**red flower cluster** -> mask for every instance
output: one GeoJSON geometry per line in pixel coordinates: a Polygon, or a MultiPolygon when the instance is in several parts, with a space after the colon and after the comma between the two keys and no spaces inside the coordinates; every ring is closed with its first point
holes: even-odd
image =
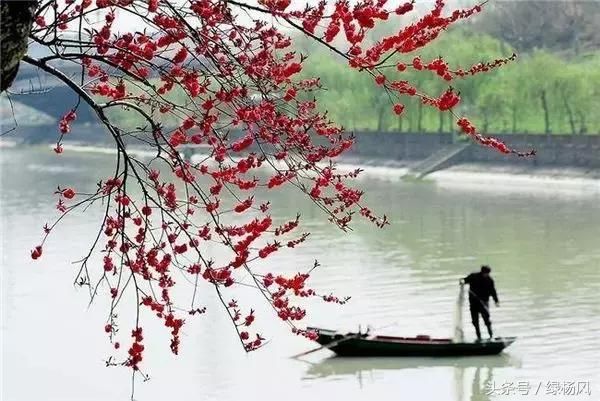
{"type": "Polygon", "coordinates": [[[450,88],[443,93],[437,101],[437,107],[442,111],[450,110],[458,104],[460,100],[460,96],[456,93],[450,88]]]}
{"type": "Polygon", "coordinates": [[[136,371],[139,370],[139,364],[143,358],[143,352],[145,348],[142,342],[143,340],[142,329],[143,328],[139,327],[132,331],[132,337],[135,339],[128,351],[129,358],[126,362],[126,366],[129,366],[136,371]]]}
{"type": "Polygon", "coordinates": [[[457,124],[463,132],[473,138],[475,141],[484,146],[490,147],[502,153],[508,154],[511,153],[515,154],[520,157],[529,157],[535,155],[535,150],[531,150],[527,152],[520,152],[513,149],[509,148],[507,144],[495,138],[490,137],[486,137],[478,133],[476,129],[468,119],[464,118],[460,118],[457,122],[457,124]]]}
{"type": "MultiPolygon", "coordinates": [[[[256,264],[287,248],[299,247],[308,237],[308,233],[288,237],[300,224],[300,218],[269,216],[270,203],[255,204],[255,197],[284,186],[299,189],[318,205],[338,227],[345,229],[357,214],[381,228],[388,223],[362,203],[363,192],[349,184],[361,170],[341,174],[334,162],[354,145],[354,137],[332,122],[315,101],[313,92],[323,89],[318,78],[300,77],[305,57],[291,48],[292,39],[271,22],[238,20],[239,11],[257,12],[288,22],[291,27],[320,40],[352,67],[365,73],[393,99],[392,111],[401,118],[406,108],[400,96],[412,97],[428,106],[453,113],[461,98],[451,87],[438,97],[427,95],[410,82],[392,77],[410,68],[447,81],[499,67],[515,57],[475,65],[467,70],[453,71],[441,57],[426,63],[417,55],[399,59],[427,45],[451,25],[480,11],[480,6],[446,13],[444,1],[437,0],[430,11],[374,42],[365,40],[379,22],[413,11],[413,1],[389,8],[384,0],[367,0],[351,4],[346,0],[334,0],[292,10],[291,0],[259,0],[258,7],[235,1],[193,0],[185,11],[164,0],[148,0],[142,8],[131,0],[82,0],[76,4],[70,0],[54,7],[40,7],[33,32],[38,42],[51,46],[56,56],[80,64],[83,73],[80,99],[90,102],[116,144],[118,156],[114,175],[90,190],[59,189],[57,209],[64,213],[93,203],[106,205],[100,238],[101,263],[95,265],[89,255],[83,259],[78,282],[83,285],[103,284],[93,291],[110,295],[110,324],[104,328],[113,337],[118,335],[117,317],[122,298],[133,294],[139,304],[139,320],[148,315],[159,319],[171,334],[170,351],[179,353],[181,327],[186,323],[178,314],[201,315],[207,309],[196,306],[199,285],[217,289],[218,295],[251,282],[273,306],[278,317],[289,324],[295,333],[314,340],[317,334],[294,327],[308,312],[293,302],[296,298],[317,297],[326,302],[343,304],[349,299],[319,294],[308,286],[309,273],[299,273],[290,277],[253,268],[256,264]],[[90,28],[90,41],[78,44],[61,30],[74,27],[95,7],[103,9],[104,20],[90,28]],[[111,109],[124,109],[136,124],[132,129],[111,119],[111,109]],[[146,26],[112,28],[121,14],[130,14],[146,26]],[[153,149],[153,157],[147,159],[130,150],[138,144],[153,149]],[[184,145],[203,147],[192,159],[182,156],[184,145]],[[267,180],[257,178],[259,168],[271,169],[267,180]],[[211,252],[214,246],[228,248],[225,252],[211,252]],[[78,203],[67,201],[79,195],[78,203]],[[211,254],[225,255],[211,260],[211,254]]],[[[254,309],[244,317],[235,301],[225,305],[245,350],[252,351],[264,345],[265,338],[249,331],[255,320],[254,309]]],[[[482,136],[467,119],[455,117],[461,130],[475,141],[504,153],[517,153],[500,141],[482,136]]],[[[122,364],[138,371],[143,358],[142,330],[137,320],[132,333],[133,341],[122,364]]],[[[54,151],[62,153],[62,135],[69,133],[76,114],[72,109],[59,120],[60,138],[54,151]]],[[[42,256],[41,244],[30,252],[34,260],[42,256]]]]}
{"type": "Polygon", "coordinates": [[[75,110],[71,110],[67,113],[60,119],[59,124],[59,130],[63,135],[69,133],[71,129],[71,124],[77,117],[75,110]]]}

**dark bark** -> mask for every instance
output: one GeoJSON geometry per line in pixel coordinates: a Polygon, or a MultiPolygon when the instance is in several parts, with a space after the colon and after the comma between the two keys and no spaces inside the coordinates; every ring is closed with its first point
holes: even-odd
{"type": "Polygon", "coordinates": [[[1,12],[0,19],[0,62],[1,66],[0,77],[0,92],[3,92],[10,87],[17,74],[20,62],[27,52],[28,42],[28,37],[34,20],[35,12],[38,4],[36,0],[2,0],[0,3],[1,12]]]}
{"type": "Polygon", "coordinates": [[[577,132],[575,123],[575,119],[573,113],[566,96],[563,93],[562,99],[563,97],[563,101],[568,117],[572,135],[575,135],[577,132]]]}
{"type": "Polygon", "coordinates": [[[483,126],[483,132],[488,132],[489,128],[489,114],[486,110],[484,113],[483,111],[483,119],[484,117],[483,126]]]}
{"type": "Polygon", "coordinates": [[[422,127],[423,109],[423,105],[422,102],[419,102],[418,104],[417,129],[418,133],[422,133],[423,132],[422,127]]]}
{"type": "Polygon", "coordinates": [[[384,130],[384,120],[386,112],[387,111],[385,106],[381,105],[379,107],[378,114],[377,131],[381,132],[382,131],[384,130]]]}
{"type": "Polygon", "coordinates": [[[550,125],[549,112],[546,95],[546,90],[542,90],[540,94],[541,103],[544,114],[545,135],[549,135],[551,132],[550,125]]]}
{"type": "Polygon", "coordinates": [[[577,112],[580,122],[579,134],[583,134],[582,135],[587,133],[587,127],[585,117],[585,113],[579,112],[577,112]]]}

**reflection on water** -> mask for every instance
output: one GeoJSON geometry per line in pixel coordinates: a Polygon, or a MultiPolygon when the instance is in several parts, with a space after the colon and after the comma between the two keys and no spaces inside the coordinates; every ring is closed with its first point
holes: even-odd
{"type": "Polygon", "coordinates": [[[305,375],[305,379],[308,380],[331,376],[358,375],[373,371],[390,370],[413,369],[433,367],[448,367],[463,370],[471,368],[485,368],[520,367],[520,362],[517,358],[506,353],[495,356],[483,356],[444,358],[418,358],[414,357],[392,358],[375,358],[367,357],[363,358],[347,357],[332,357],[326,358],[317,363],[313,363],[307,362],[310,366],[305,375]]]}
{"type": "Polygon", "coordinates": [[[458,401],[485,401],[490,399],[489,391],[494,381],[494,372],[507,367],[518,368],[522,365],[517,358],[508,354],[501,354],[496,356],[467,357],[457,358],[348,358],[333,357],[325,359],[317,363],[306,362],[309,366],[303,378],[305,380],[321,380],[325,379],[356,380],[360,389],[364,389],[367,386],[376,385],[378,376],[383,374],[392,375],[402,375],[404,370],[412,369],[445,368],[454,378],[454,388],[452,392],[455,396],[454,399],[458,401]]]}
{"type": "MultiPolygon", "coordinates": [[[[512,382],[590,381],[591,395],[572,396],[566,399],[595,401],[600,393],[600,252],[600,198],[588,193],[550,194],[524,190],[507,194],[487,191],[483,183],[475,191],[450,189],[433,184],[416,184],[390,180],[391,170],[382,181],[373,176],[360,182],[373,209],[389,216],[393,224],[384,230],[376,230],[369,224],[357,223],[351,233],[344,234],[328,223],[322,214],[292,190],[271,192],[274,220],[292,216],[301,209],[303,230],[312,232],[310,240],[296,251],[278,253],[264,262],[264,271],[292,273],[311,267],[315,258],[323,265],[313,275],[313,287],[353,298],[344,307],[310,301],[307,325],[355,331],[358,325],[380,327],[378,334],[451,336],[453,310],[460,278],[483,263],[491,264],[502,306],[491,310],[496,334],[519,337],[506,353],[497,357],[434,359],[337,359],[327,350],[309,356],[310,363],[288,358],[315,346],[304,339],[291,335],[254,293],[239,291],[257,310],[257,325],[270,342],[262,351],[244,355],[210,288],[202,288],[199,295],[208,309],[206,315],[189,321],[182,336],[181,356],[170,355],[167,331],[148,322],[146,345],[150,351],[144,363],[153,380],[138,387],[137,396],[140,401],[167,400],[302,400],[311,399],[439,401],[516,400],[484,389],[512,382]]],[[[90,210],[71,219],[49,243],[41,263],[33,263],[27,255],[30,248],[39,241],[42,224],[55,214],[52,194],[58,185],[70,185],[83,191],[95,188],[90,174],[108,176],[112,168],[110,156],[66,153],[58,159],[47,150],[2,149],[0,156],[0,204],[2,275],[2,400],[15,401],[59,400],[128,400],[129,376],[122,370],[105,368],[102,361],[110,351],[103,329],[106,309],[99,303],[88,309],[86,294],[72,287],[75,267],[67,261],[79,260],[95,234],[99,210],[90,210]]],[[[562,398],[542,392],[534,399],[556,401],[562,398]]],[[[472,339],[472,328],[465,323],[465,331],[472,339]]]]}

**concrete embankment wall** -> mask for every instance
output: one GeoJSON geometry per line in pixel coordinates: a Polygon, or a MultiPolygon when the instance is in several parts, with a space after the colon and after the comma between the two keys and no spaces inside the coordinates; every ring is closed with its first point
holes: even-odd
{"type": "MultiPolygon", "coordinates": [[[[520,158],[514,155],[503,155],[491,149],[473,144],[451,160],[449,164],[466,163],[491,163],[512,166],[550,167],[558,166],[600,169],[600,135],[541,135],[504,134],[495,136],[514,148],[525,151],[534,148],[538,154],[532,158],[520,158]]],[[[359,161],[377,164],[394,163],[407,165],[426,158],[451,144],[453,140],[453,134],[378,132],[356,132],[356,145],[345,155],[359,161]]],[[[53,143],[58,137],[56,125],[46,127],[21,127],[4,138],[31,143],[53,143]]],[[[100,144],[111,144],[112,140],[100,125],[75,125],[71,133],[66,139],[81,143],[100,144]]],[[[231,134],[232,139],[240,135],[231,134]]],[[[460,139],[465,137],[454,135],[460,139]]]]}
{"type": "MultiPolygon", "coordinates": [[[[521,158],[515,155],[507,155],[501,154],[492,149],[475,145],[470,146],[452,160],[452,164],[463,163],[487,163],[539,167],[563,166],[587,168],[600,168],[600,135],[583,135],[579,136],[565,135],[539,135],[507,134],[494,136],[513,148],[525,151],[535,149],[537,153],[535,157],[527,158],[521,158]]],[[[390,161],[402,163],[409,163],[426,158],[437,151],[452,143],[452,134],[419,134],[384,132],[357,132],[356,137],[357,141],[356,145],[348,155],[357,159],[367,161],[390,161]]]]}

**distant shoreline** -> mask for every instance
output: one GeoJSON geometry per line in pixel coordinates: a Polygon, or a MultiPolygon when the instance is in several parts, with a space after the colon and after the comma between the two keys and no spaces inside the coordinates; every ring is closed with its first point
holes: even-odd
{"type": "Polygon", "coordinates": [[[482,163],[464,163],[452,166],[446,169],[435,171],[424,178],[434,181],[439,187],[474,190],[480,190],[488,192],[528,192],[533,191],[551,193],[564,192],[600,196],[600,169],[587,170],[574,168],[553,169],[543,168],[517,168],[494,165],[489,165],[482,163]]]}
{"type": "MultiPolygon", "coordinates": [[[[531,191],[542,192],[573,192],[600,195],[600,169],[587,170],[578,168],[546,168],[503,166],[497,164],[481,163],[460,163],[447,168],[438,170],[431,173],[423,178],[423,182],[430,182],[442,188],[464,189],[491,192],[527,192],[531,191]]],[[[359,168],[364,170],[360,177],[368,177],[398,181],[402,180],[404,175],[410,173],[410,165],[372,161],[365,164],[355,160],[350,164],[341,159],[338,165],[341,170],[349,171],[359,168]]]]}
{"type": "MultiPolygon", "coordinates": [[[[450,187],[472,189],[505,191],[509,189],[519,190],[524,188],[554,192],[567,190],[584,191],[594,194],[600,194],[600,169],[588,169],[569,167],[539,167],[504,165],[488,163],[458,163],[449,167],[435,171],[426,176],[423,180],[427,182],[432,182],[441,187],[450,187]]],[[[358,158],[343,158],[338,161],[338,168],[343,171],[351,171],[359,168],[363,170],[359,177],[369,177],[396,181],[400,181],[410,170],[410,166],[419,161],[414,161],[410,163],[403,161],[401,163],[382,159],[362,160],[358,158]]],[[[109,147],[84,144],[74,144],[64,143],[64,151],[104,154],[111,154],[115,151],[109,147]]],[[[131,151],[141,157],[154,157],[154,152],[143,149],[132,149],[131,151]]],[[[0,144],[0,148],[15,148],[17,144],[2,140],[0,144]]],[[[50,151],[54,147],[50,145],[42,145],[50,151]]]]}
{"type": "Polygon", "coordinates": [[[17,146],[19,144],[15,141],[8,140],[2,139],[0,139],[0,148],[13,148],[17,146]]]}

